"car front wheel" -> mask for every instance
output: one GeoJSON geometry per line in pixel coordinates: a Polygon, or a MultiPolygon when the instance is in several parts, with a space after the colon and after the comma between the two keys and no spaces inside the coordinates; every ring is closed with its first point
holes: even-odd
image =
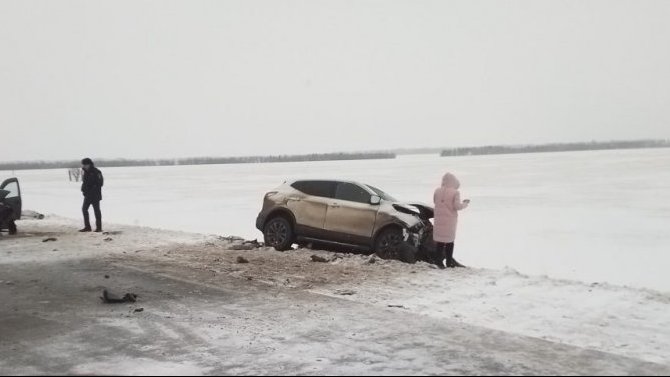
{"type": "Polygon", "coordinates": [[[272,247],[279,251],[289,250],[292,246],[294,237],[292,227],[289,221],[282,217],[275,217],[266,223],[264,230],[264,236],[265,244],[272,247]]]}
{"type": "Polygon", "coordinates": [[[400,256],[404,239],[402,230],[395,228],[390,228],[383,231],[377,238],[375,244],[375,252],[381,259],[394,259],[401,260],[400,256]]]}

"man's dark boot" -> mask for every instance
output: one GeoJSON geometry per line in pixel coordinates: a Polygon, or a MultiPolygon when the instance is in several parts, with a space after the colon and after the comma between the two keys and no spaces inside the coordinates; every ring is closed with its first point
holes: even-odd
{"type": "Polygon", "coordinates": [[[79,230],[79,232],[90,232],[93,230],[89,227],[85,227],[85,228],[79,230]]]}

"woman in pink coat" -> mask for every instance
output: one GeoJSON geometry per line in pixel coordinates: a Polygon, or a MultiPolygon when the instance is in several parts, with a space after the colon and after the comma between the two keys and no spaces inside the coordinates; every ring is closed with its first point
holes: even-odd
{"type": "Polygon", "coordinates": [[[459,189],[460,183],[456,177],[450,173],[446,173],[443,178],[442,182],[442,186],[436,189],[434,195],[435,212],[434,221],[434,230],[433,237],[436,244],[436,258],[435,262],[440,268],[445,269],[444,261],[446,257],[447,262],[446,268],[464,267],[453,258],[454,248],[458,218],[458,211],[467,208],[470,201],[468,200],[461,201],[459,189]]]}

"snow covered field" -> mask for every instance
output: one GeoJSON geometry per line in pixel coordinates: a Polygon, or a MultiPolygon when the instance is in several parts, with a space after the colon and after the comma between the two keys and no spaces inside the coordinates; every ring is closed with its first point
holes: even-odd
{"type": "MultiPolygon", "coordinates": [[[[590,283],[599,282],[670,291],[670,275],[666,272],[670,264],[670,183],[670,149],[661,149],[439,158],[435,155],[402,156],[395,160],[239,165],[119,168],[103,168],[106,180],[102,210],[106,221],[204,233],[229,234],[252,238],[261,236],[253,226],[264,193],[288,179],[316,177],[359,180],[378,186],[400,199],[430,202],[433,190],[445,171],[452,171],[461,178],[463,196],[472,199],[472,205],[462,216],[456,254],[462,262],[477,267],[500,269],[507,267],[526,274],[541,275],[590,283]]],[[[14,172],[22,181],[25,208],[76,218],[80,217],[81,198],[77,184],[68,182],[66,169],[14,172]]],[[[12,172],[0,172],[1,177],[9,176],[12,172]]]]}

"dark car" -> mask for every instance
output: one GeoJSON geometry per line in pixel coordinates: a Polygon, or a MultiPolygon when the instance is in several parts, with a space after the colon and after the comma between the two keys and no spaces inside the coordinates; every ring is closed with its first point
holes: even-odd
{"type": "Polygon", "coordinates": [[[376,252],[381,258],[396,259],[411,263],[419,259],[424,259],[432,246],[432,224],[430,220],[434,214],[433,207],[417,203],[401,203],[389,195],[373,186],[356,182],[327,180],[301,180],[287,183],[265,195],[262,209],[257,219],[256,227],[263,232],[266,244],[278,250],[287,250],[294,244],[322,243],[376,252]]]}
{"type": "Polygon", "coordinates": [[[22,208],[22,202],[19,182],[17,178],[11,178],[4,181],[0,186],[0,231],[8,230],[10,234],[14,234],[17,232],[15,221],[20,219],[22,208]]]}

